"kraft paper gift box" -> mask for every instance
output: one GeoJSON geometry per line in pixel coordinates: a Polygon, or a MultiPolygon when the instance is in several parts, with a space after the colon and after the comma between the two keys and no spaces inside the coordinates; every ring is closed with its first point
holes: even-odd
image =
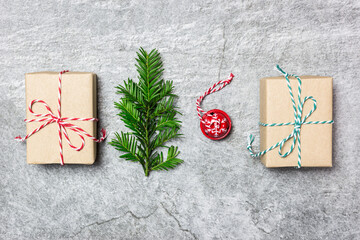
{"type": "MultiPolygon", "coordinates": [[[[268,77],[260,80],[260,122],[269,124],[274,123],[283,123],[294,122],[294,111],[287,84],[284,76],[279,77],[268,77]]],[[[301,146],[301,167],[332,167],[332,124],[302,124],[300,132],[301,146]]],[[[299,76],[302,82],[301,89],[301,99],[307,96],[311,96],[316,100],[317,108],[309,117],[305,122],[314,121],[331,121],[333,116],[333,82],[331,77],[311,76],[299,76]]],[[[286,126],[260,126],[260,151],[263,151],[285,138],[294,130],[294,125],[286,126]]],[[[267,168],[280,167],[296,167],[298,160],[298,141],[289,156],[283,157],[279,155],[279,147],[272,150],[261,156],[261,161],[267,168]]],[[[298,80],[294,77],[289,77],[296,106],[298,108],[298,80]]],[[[313,107],[313,101],[307,100],[303,107],[303,117],[310,112],[313,107]]],[[[286,141],[283,147],[282,153],[286,152],[290,149],[293,139],[286,141]]]]}
{"type": "MultiPolygon", "coordinates": [[[[96,100],[96,74],[85,72],[69,72],[62,74],[61,97],[61,117],[96,118],[97,113],[96,100]]],[[[38,72],[34,73],[28,73],[25,75],[26,97],[26,115],[27,119],[33,119],[40,118],[31,114],[28,108],[29,104],[35,99],[40,99],[47,103],[55,115],[57,115],[58,107],[58,98],[59,76],[59,72],[38,72]]],[[[27,139],[27,164],[60,164],[58,123],[51,123],[27,139]]],[[[62,132],[63,159],[65,164],[93,164],[96,156],[96,142],[84,135],[85,144],[83,149],[79,151],[72,149],[66,141],[62,132]]],[[[81,128],[91,135],[96,137],[96,130],[97,126],[96,121],[67,121],[81,128]]],[[[81,138],[73,131],[66,129],[72,144],[75,146],[81,146],[81,138]]],[[[35,103],[32,108],[35,113],[47,114],[48,112],[44,105],[40,103],[35,103]]],[[[27,122],[27,135],[45,122],[27,122]]]]}

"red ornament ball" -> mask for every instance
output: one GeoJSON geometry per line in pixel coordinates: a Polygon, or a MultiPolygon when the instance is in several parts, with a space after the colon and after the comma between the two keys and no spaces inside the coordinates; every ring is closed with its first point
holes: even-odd
{"type": "Polygon", "coordinates": [[[204,124],[201,120],[200,123],[200,127],[204,135],[209,138],[213,140],[219,140],[225,138],[229,133],[231,129],[231,120],[229,116],[223,111],[218,109],[214,109],[209,111],[202,116],[202,118],[205,123],[204,124]]]}

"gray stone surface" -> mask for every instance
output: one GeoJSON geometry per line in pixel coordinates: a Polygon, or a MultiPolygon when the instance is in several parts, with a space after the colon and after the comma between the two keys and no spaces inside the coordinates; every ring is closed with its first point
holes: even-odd
{"type": "Polygon", "coordinates": [[[360,189],[359,145],[360,141],[359,127],[360,1],[190,1],[87,1],[81,0],[50,2],[13,0],[0,2],[0,71],[0,239],[360,239],[359,199],[360,189]],[[120,97],[115,94],[114,87],[128,77],[136,78],[134,63],[135,52],[140,46],[149,49],[157,47],[162,54],[166,70],[164,78],[174,80],[179,97],[178,102],[182,115],[184,138],[173,142],[179,146],[184,164],[170,172],[154,172],[146,179],[139,165],[119,159],[119,153],[107,144],[100,144],[98,160],[94,166],[27,166],[25,145],[13,141],[14,136],[25,134],[25,106],[24,72],[69,69],[73,71],[92,71],[98,74],[99,109],[100,125],[110,131],[125,130],[112,104],[120,97]],[[252,132],[258,137],[259,101],[259,81],[261,77],[279,75],[273,70],[276,62],[292,73],[334,76],[334,167],[330,169],[265,169],[259,161],[250,158],[246,149],[246,136],[252,132]],[[215,81],[227,77],[231,71],[236,75],[234,81],[222,91],[207,98],[203,105],[204,109],[221,108],[230,114],[234,127],[231,135],[223,141],[216,142],[206,139],[201,133],[195,109],[195,99],[215,81]]]}

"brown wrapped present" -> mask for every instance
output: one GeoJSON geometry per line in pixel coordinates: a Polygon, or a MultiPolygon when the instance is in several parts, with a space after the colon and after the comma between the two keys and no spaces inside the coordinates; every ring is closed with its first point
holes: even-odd
{"type": "Polygon", "coordinates": [[[252,135],[250,135],[248,149],[252,157],[257,157],[261,156],[262,163],[267,167],[332,167],[332,122],[333,97],[332,93],[333,85],[331,77],[309,76],[304,76],[298,77],[294,75],[287,74],[278,67],[278,70],[282,72],[284,76],[264,78],[260,80],[260,153],[254,153],[251,145],[254,139],[252,135]]]}
{"type": "Polygon", "coordinates": [[[17,137],[20,141],[27,139],[27,163],[32,164],[93,164],[96,156],[96,142],[102,141],[105,137],[105,131],[102,130],[103,136],[99,140],[95,139],[97,123],[96,115],[97,111],[96,100],[96,75],[92,73],[80,72],[67,72],[65,71],[60,73],[56,72],[46,72],[28,73],[25,75],[26,83],[26,102],[27,110],[26,114],[27,136],[23,138],[17,137]],[[61,116],[59,116],[59,107],[61,116]]]}

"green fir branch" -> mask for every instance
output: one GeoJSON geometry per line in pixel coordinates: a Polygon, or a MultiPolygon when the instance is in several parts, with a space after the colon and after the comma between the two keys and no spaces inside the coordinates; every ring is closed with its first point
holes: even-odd
{"type": "Polygon", "coordinates": [[[177,147],[171,146],[168,150],[167,157],[165,161],[164,160],[163,153],[161,152],[153,162],[152,170],[164,170],[169,171],[167,170],[172,169],[183,162],[184,161],[176,157],[180,153],[177,149],[177,147]]]}
{"type": "Polygon", "coordinates": [[[117,93],[122,95],[120,101],[115,103],[115,107],[120,110],[119,115],[121,119],[130,132],[126,133],[115,134],[116,138],[109,143],[118,151],[125,152],[120,157],[126,160],[136,162],[140,162],[147,177],[152,170],[166,170],[173,169],[184,161],[178,158],[179,151],[173,146],[168,147],[167,155],[165,159],[163,152],[159,152],[158,147],[166,147],[165,143],[182,135],[178,133],[181,123],[175,116],[179,113],[174,104],[174,100],[177,96],[173,94],[174,86],[172,81],[167,81],[163,80],[162,75],[164,70],[162,61],[159,52],[154,48],[149,54],[141,47],[137,53],[136,64],[135,63],[139,81],[137,83],[130,79],[124,81],[124,84],[116,87],[117,93]]]}
{"type": "Polygon", "coordinates": [[[111,143],[109,144],[115,147],[115,149],[121,151],[126,153],[120,156],[120,157],[125,159],[126,160],[137,162],[141,162],[141,157],[140,159],[137,150],[137,143],[136,138],[131,136],[127,133],[125,133],[121,132],[121,135],[117,133],[115,133],[116,139],[112,139],[111,143]]]}

